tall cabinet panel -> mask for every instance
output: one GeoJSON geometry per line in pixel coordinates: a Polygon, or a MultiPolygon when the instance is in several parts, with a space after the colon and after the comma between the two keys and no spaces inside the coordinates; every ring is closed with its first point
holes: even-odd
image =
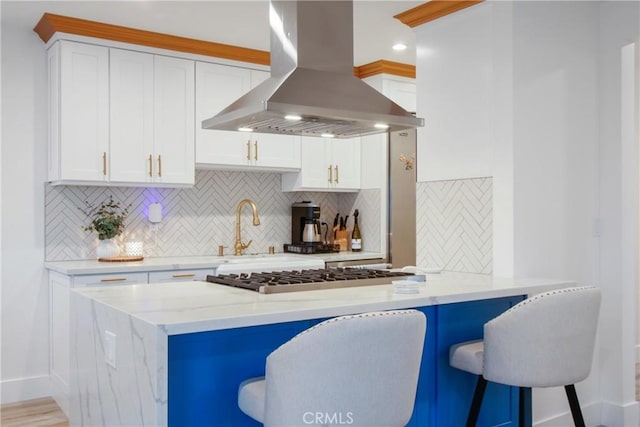
{"type": "Polygon", "coordinates": [[[110,49],[110,163],[110,181],[127,182],[144,182],[151,181],[151,165],[148,160],[153,153],[154,142],[153,115],[154,91],[154,55],[118,49],[110,49]]]}
{"type": "Polygon", "coordinates": [[[161,56],[155,56],[154,71],[154,142],[153,173],[155,182],[169,182],[173,184],[194,184],[194,134],[195,130],[194,115],[194,62],[180,59],[161,56]]]}
{"type": "Polygon", "coordinates": [[[50,155],[49,180],[102,181],[107,179],[107,157],[109,138],[109,49],[104,47],[60,40],[49,52],[50,75],[57,76],[56,81],[50,81],[50,131],[50,155]],[[59,61],[51,57],[58,55],[59,61]]]}

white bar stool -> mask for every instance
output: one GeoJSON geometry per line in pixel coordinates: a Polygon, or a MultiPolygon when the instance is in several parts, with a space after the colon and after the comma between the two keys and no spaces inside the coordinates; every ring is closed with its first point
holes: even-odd
{"type": "Polygon", "coordinates": [[[545,387],[564,386],[575,425],[581,427],[585,425],[574,385],[588,376],[591,369],[601,296],[600,289],[593,287],[576,287],[542,293],[523,301],[484,325],[484,340],[469,341],[450,347],[450,366],[479,376],[466,425],[472,427],[476,425],[487,381],[520,387],[520,425],[523,425],[523,387],[545,387]]]}
{"type": "Polygon", "coordinates": [[[397,310],[338,317],[323,322],[299,334],[267,356],[265,377],[248,379],[239,386],[238,405],[245,414],[267,426],[297,426],[310,424],[364,426],[403,426],[407,424],[413,412],[426,328],[426,317],[422,312],[414,310],[397,310]]]}

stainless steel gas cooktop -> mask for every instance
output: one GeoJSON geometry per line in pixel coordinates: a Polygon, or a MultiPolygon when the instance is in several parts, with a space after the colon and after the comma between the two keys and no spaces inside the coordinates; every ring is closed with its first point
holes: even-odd
{"type": "Polygon", "coordinates": [[[252,290],[265,294],[300,291],[386,284],[391,284],[392,280],[401,279],[414,274],[410,273],[395,272],[384,270],[349,268],[330,268],[326,269],[315,269],[295,271],[284,271],[257,273],[230,274],[214,276],[208,275],[206,280],[209,282],[252,290]]]}

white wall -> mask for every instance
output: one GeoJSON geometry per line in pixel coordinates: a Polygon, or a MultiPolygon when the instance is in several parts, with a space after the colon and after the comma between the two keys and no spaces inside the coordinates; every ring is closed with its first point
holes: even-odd
{"type": "Polygon", "coordinates": [[[48,293],[43,265],[44,253],[44,184],[47,165],[46,160],[47,129],[46,122],[46,60],[42,43],[30,29],[13,25],[11,18],[14,9],[22,6],[2,4],[2,11],[2,180],[2,268],[1,287],[2,355],[1,376],[2,402],[12,401],[49,395],[48,360],[48,293]]]}
{"type": "Polygon", "coordinates": [[[638,268],[637,234],[634,230],[632,216],[639,213],[633,211],[638,195],[637,175],[638,171],[637,155],[638,145],[637,122],[634,137],[628,135],[635,130],[623,130],[622,125],[629,122],[628,114],[634,115],[636,122],[640,111],[622,111],[624,87],[621,82],[622,70],[622,48],[631,42],[635,42],[636,69],[635,82],[640,80],[637,67],[638,45],[640,38],[640,5],[636,2],[603,2],[600,16],[602,32],[599,46],[601,53],[599,64],[600,82],[599,102],[601,114],[599,133],[600,142],[598,154],[601,231],[600,261],[598,266],[601,286],[607,289],[603,303],[604,320],[601,324],[601,387],[603,396],[607,396],[612,404],[607,411],[617,415],[617,406],[621,405],[626,409],[623,415],[615,418],[617,425],[637,425],[637,412],[634,389],[634,356],[632,346],[636,324],[634,301],[637,279],[631,270],[638,268]],[[635,265],[629,265],[629,257],[634,258],[635,265]]]}
{"type": "MultiPolygon", "coordinates": [[[[602,287],[604,296],[600,327],[600,350],[595,357],[595,368],[588,380],[577,386],[588,424],[637,425],[637,407],[633,402],[633,366],[626,353],[633,350],[633,341],[623,341],[624,324],[634,325],[633,297],[620,286],[621,205],[620,180],[620,54],[621,40],[638,40],[638,3],[634,2],[486,2],[417,28],[418,70],[418,115],[425,116],[427,124],[421,138],[418,162],[432,164],[433,171],[423,171],[421,179],[465,178],[469,171],[494,176],[494,262],[496,274],[565,278],[602,287]],[[602,238],[594,236],[594,222],[602,216],[602,238]]],[[[540,425],[560,425],[570,421],[563,389],[534,391],[534,421],[540,425]]]]}

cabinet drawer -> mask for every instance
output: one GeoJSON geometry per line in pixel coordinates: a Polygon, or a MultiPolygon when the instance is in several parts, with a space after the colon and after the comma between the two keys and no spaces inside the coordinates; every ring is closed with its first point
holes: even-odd
{"type": "Polygon", "coordinates": [[[148,276],[146,272],[140,273],[119,273],[109,274],[93,275],[75,276],[73,280],[73,287],[96,286],[128,285],[133,284],[146,284],[148,276]]]}
{"type": "Polygon", "coordinates": [[[200,280],[206,280],[206,275],[213,275],[216,271],[212,268],[208,269],[178,270],[154,272],[149,272],[149,284],[157,283],[178,282],[200,280]]]}

